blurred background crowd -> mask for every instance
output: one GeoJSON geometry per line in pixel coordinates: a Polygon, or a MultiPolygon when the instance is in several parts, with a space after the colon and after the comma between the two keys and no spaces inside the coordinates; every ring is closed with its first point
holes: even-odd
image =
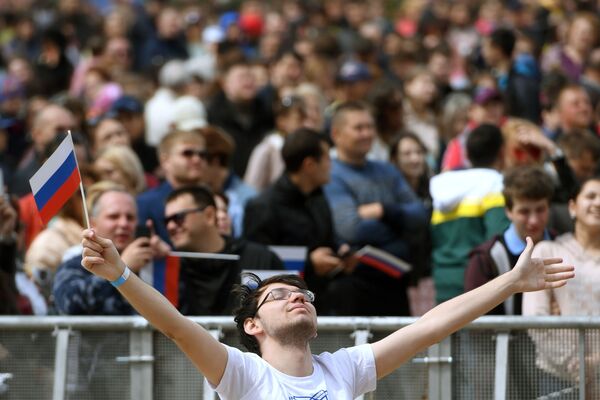
{"type": "MultiPolygon", "coordinates": [[[[46,227],[38,217],[28,181],[71,130],[94,228],[114,240],[134,271],[160,289],[159,267],[148,267],[168,249],[239,254],[249,268],[281,268],[281,262],[265,245],[307,246],[304,276],[325,315],[419,315],[438,302],[481,284],[509,267],[522,249],[525,235],[539,241],[568,237],[591,254],[600,248],[600,211],[583,207],[600,207],[600,181],[594,180],[600,156],[600,4],[593,1],[561,0],[367,0],[194,1],[188,0],[5,0],[0,5],[0,160],[6,196],[0,203],[0,312],[28,314],[131,314],[131,308],[119,301],[118,292],[79,268],[77,247],[84,222],[81,196],[77,193],[46,227]],[[354,252],[369,244],[408,262],[413,270],[400,273],[366,265],[354,252]],[[511,264],[503,267],[491,250],[499,242],[511,264]]],[[[226,295],[241,269],[214,263],[182,267],[179,308],[189,314],[220,314],[231,310],[226,295]]],[[[570,306],[539,309],[521,306],[521,299],[495,311],[512,314],[566,311],[570,306]]]]}

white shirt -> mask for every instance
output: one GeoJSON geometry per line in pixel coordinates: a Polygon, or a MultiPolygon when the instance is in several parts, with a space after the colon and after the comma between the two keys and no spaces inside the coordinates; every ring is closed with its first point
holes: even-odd
{"type": "Polygon", "coordinates": [[[374,355],[370,344],[365,344],[359,346],[341,349],[333,353],[324,352],[319,355],[313,355],[313,373],[305,377],[295,377],[282,373],[270,365],[256,354],[244,352],[232,347],[226,346],[228,353],[228,362],[223,376],[218,386],[215,388],[221,399],[258,400],[268,399],[279,400],[320,399],[351,400],[367,392],[375,390],[376,386],[376,372],[374,355]]]}
{"type": "Polygon", "coordinates": [[[173,92],[166,88],[160,87],[155,93],[147,102],[145,106],[144,116],[146,129],[146,140],[150,145],[157,146],[161,140],[170,130],[171,125],[173,121],[173,104],[176,98],[173,92]]]}

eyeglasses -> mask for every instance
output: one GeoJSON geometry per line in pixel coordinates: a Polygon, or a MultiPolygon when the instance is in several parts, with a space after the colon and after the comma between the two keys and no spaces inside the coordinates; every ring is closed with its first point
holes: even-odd
{"type": "Polygon", "coordinates": [[[193,156],[197,156],[201,159],[206,161],[208,158],[208,151],[204,150],[185,149],[179,154],[186,158],[192,158],[193,156]]]}
{"type": "Polygon", "coordinates": [[[175,213],[164,218],[164,223],[166,227],[172,220],[177,226],[181,226],[185,220],[186,216],[189,214],[197,212],[202,212],[207,207],[197,207],[199,208],[185,210],[175,213]]]}
{"type": "Polygon", "coordinates": [[[290,298],[292,294],[297,293],[302,294],[305,302],[313,303],[315,299],[315,295],[312,291],[304,289],[291,290],[286,288],[275,288],[268,292],[263,300],[258,306],[255,311],[255,315],[262,306],[266,303],[269,298],[269,295],[273,299],[270,301],[282,300],[286,300],[290,298]]]}

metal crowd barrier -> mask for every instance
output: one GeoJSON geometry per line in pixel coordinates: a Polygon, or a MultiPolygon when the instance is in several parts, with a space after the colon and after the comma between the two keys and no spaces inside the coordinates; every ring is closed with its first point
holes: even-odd
{"type": "MultiPolygon", "coordinates": [[[[124,399],[143,400],[215,399],[215,395],[192,365],[170,340],[155,330],[141,317],[4,317],[0,318],[0,400],[124,399]]],[[[379,382],[376,391],[365,395],[365,399],[435,400],[568,399],[600,399],[600,318],[584,317],[483,317],[449,338],[419,354],[410,362],[379,382]]],[[[314,353],[375,341],[412,322],[415,318],[391,318],[319,317],[319,336],[310,344],[314,353]]],[[[232,317],[192,317],[194,321],[206,327],[214,337],[232,346],[241,347],[232,317]]]]}

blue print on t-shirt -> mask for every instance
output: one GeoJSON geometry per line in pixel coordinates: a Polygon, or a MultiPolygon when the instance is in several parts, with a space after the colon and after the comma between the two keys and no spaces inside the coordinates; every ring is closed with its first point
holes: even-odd
{"type": "Polygon", "coordinates": [[[311,396],[290,396],[288,400],[328,400],[327,390],[321,390],[311,396]]]}

